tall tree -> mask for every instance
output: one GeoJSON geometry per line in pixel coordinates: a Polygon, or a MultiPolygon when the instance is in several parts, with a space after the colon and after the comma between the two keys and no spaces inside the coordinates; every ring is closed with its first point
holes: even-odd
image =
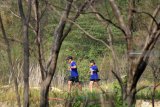
{"type": "MultiPolygon", "coordinates": [[[[142,87],[138,89],[137,90],[137,85],[138,81],[145,70],[145,69],[148,64],[149,59],[151,54],[151,52],[154,48],[155,45],[157,41],[160,36],[160,24],[159,20],[156,20],[156,18],[158,14],[160,9],[160,5],[157,5],[157,7],[153,13],[153,15],[148,12],[145,12],[136,10],[135,4],[135,0],[129,0],[128,9],[129,9],[128,13],[128,17],[127,21],[122,15],[122,11],[119,8],[119,7],[115,1],[116,0],[109,0],[112,11],[118,24],[113,23],[111,19],[109,19],[105,18],[102,14],[98,13],[95,13],[105,21],[109,22],[111,24],[115,27],[119,29],[124,34],[126,42],[127,52],[128,65],[127,76],[127,80],[128,81],[124,82],[123,81],[119,74],[113,70],[113,73],[117,79],[121,87],[122,91],[122,98],[125,104],[130,107],[134,104],[135,100],[135,96],[138,91],[142,89],[144,88],[142,87]],[[141,51],[141,55],[137,58],[134,57],[133,46],[133,32],[131,31],[134,31],[132,26],[134,19],[134,14],[145,14],[151,18],[151,23],[149,26],[149,32],[145,42],[144,46],[141,51]]],[[[115,61],[114,54],[112,51],[113,57],[113,58],[115,61]]]]}
{"type": "Polygon", "coordinates": [[[28,0],[28,5],[27,3],[28,8],[26,16],[23,9],[22,0],[18,0],[18,4],[19,12],[21,19],[23,31],[23,48],[24,52],[23,50],[24,58],[23,72],[24,88],[24,101],[23,106],[25,107],[29,107],[29,23],[31,12],[31,0],[28,0]]]}
{"type": "Polygon", "coordinates": [[[0,25],[4,40],[5,40],[5,43],[7,47],[7,53],[8,57],[9,67],[10,70],[13,75],[14,82],[15,88],[16,97],[17,101],[18,107],[21,107],[21,103],[20,96],[18,90],[18,85],[17,78],[15,72],[13,68],[13,62],[11,52],[11,48],[10,43],[6,34],[5,30],[1,16],[1,13],[0,15],[0,25]]]}
{"type": "MultiPolygon", "coordinates": [[[[71,12],[73,0],[65,0],[67,1],[66,4],[64,11],[62,14],[58,24],[55,30],[54,31],[53,38],[54,38],[52,47],[51,52],[51,54],[49,60],[48,60],[46,69],[43,70],[44,67],[41,67],[42,81],[41,85],[40,98],[40,107],[48,107],[49,105],[48,101],[48,97],[49,87],[52,79],[56,70],[57,61],[60,49],[63,41],[66,37],[71,31],[73,24],[73,23],[67,22],[67,18],[68,19],[71,12]]],[[[87,5],[88,4],[94,1],[95,0],[85,0],[79,7],[74,16],[73,15],[71,19],[74,23],[78,17],[80,16],[81,12],[83,12],[87,5]]],[[[40,66],[42,66],[41,64],[40,66]]]]}

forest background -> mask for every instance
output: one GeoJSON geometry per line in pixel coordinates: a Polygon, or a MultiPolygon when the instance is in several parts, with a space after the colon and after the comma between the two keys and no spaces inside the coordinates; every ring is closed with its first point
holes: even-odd
{"type": "MultiPolygon", "coordinates": [[[[139,71],[145,71],[136,75],[138,78],[136,88],[140,86],[140,90],[144,88],[145,90],[137,92],[136,98],[149,99],[154,99],[152,98],[160,99],[159,80],[160,82],[160,41],[159,37],[160,33],[160,0],[113,0],[117,6],[124,21],[122,21],[119,16],[115,14],[114,7],[111,0],[54,0],[50,1],[46,0],[26,0],[22,2],[23,11],[21,11],[20,0],[0,0],[1,21],[0,44],[0,73],[1,95],[1,102],[9,101],[14,102],[18,99],[12,92],[15,90],[20,94],[19,98],[19,102],[23,102],[25,107],[32,105],[36,106],[40,104],[42,106],[43,92],[48,91],[50,85],[62,91],[67,91],[67,80],[69,73],[67,70],[68,66],[66,62],[66,56],[71,55],[77,63],[80,79],[84,86],[84,93],[86,89],[89,97],[91,93],[88,92],[89,72],[89,62],[92,58],[95,60],[100,72],[99,73],[101,79],[100,84],[103,90],[110,93],[118,93],[114,101],[115,101],[117,106],[123,105],[126,100],[128,105],[133,105],[133,101],[128,100],[131,98],[125,97],[124,93],[128,93],[123,84],[133,84],[128,80],[131,76],[127,73],[132,70],[132,67],[136,69],[136,64],[138,67],[138,62],[136,62],[139,57],[145,57],[141,63],[145,62],[148,65],[139,71]],[[28,87],[41,87],[41,92],[39,96],[39,90],[30,91],[30,95],[28,92],[28,103],[24,102],[27,95],[22,92],[28,91],[22,88],[26,86],[24,81],[28,79],[28,87]],[[56,45],[56,35],[60,35],[63,31],[61,41],[56,45]],[[147,42],[154,37],[154,42],[150,44],[148,49],[144,47],[147,46],[147,42]],[[123,26],[123,22],[128,26],[129,30],[123,26]],[[54,60],[54,49],[57,56],[54,60]],[[42,84],[48,84],[45,89],[42,84]],[[131,15],[131,22],[128,21],[130,17],[131,15]],[[128,39],[131,35],[132,40],[128,39]],[[33,103],[37,98],[35,105],[33,103]],[[51,80],[47,83],[48,78],[51,80]],[[27,61],[26,57],[28,57],[28,64],[27,61]],[[25,67],[28,68],[28,73],[25,67]],[[51,65],[57,65],[55,67],[51,65]],[[120,90],[123,90],[122,94],[120,90]]],[[[53,97],[61,97],[66,98],[67,95],[53,90],[53,93],[47,94],[53,97]]],[[[74,93],[73,97],[75,94],[81,98],[76,97],[80,102],[77,103],[77,107],[83,102],[81,96],[74,93]]],[[[60,103],[54,102],[50,105],[57,105],[60,103]]]]}

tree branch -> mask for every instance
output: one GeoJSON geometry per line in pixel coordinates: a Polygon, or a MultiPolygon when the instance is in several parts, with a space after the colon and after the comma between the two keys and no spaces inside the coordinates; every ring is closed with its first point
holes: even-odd
{"type": "Polygon", "coordinates": [[[109,0],[111,6],[115,16],[122,30],[123,29],[125,33],[125,37],[126,35],[129,39],[129,36],[131,36],[131,33],[127,26],[124,22],[124,20],[118,7],[115,2],[115,0],[109,0]]]}
{"type": "Polygon", "coordinates": [[[93,36],[86,31],[79,25],[71,20],[68,19],[67,22],[68,20],[71,24],[72,23],[82,31],[86,34],[87,38],[88,36],[89,38],[102,43],[109,49],[110,49],[109,43],[107,43],[104,41],[100,39],[98,39],[93,36]]]}
{"type": "Polygon", "coordinates": [[[18,6],[21,19],[21,21],[22,19],[24,23],[25,18],[25,14],[24,13],[22,4],[22,0],[18,0],[18,6]]]}
{"type": "Polygon", "coordinates": [[[157,84],[156,84],[154,88],[156,89],[159,85],[160,87],[160,83],[159,83],[157,84]]]}
{"type": "MultiPolygon", "coordinates": [[[[67,6],[66,4],[65,10],[60,20],[59,24],[56,29],[55,34],[57,32],[61,32],[61,36],[63,36],[64,26],[65,28],[66,22],[67,17],[68,18],[72,5],[73,0],[68,0],[67,2],[67,6]]],[[[56,37],[56,34],[55,35],[56,37]]]]}
{"type": "Polygon", "coordinates": [[[136,94],[137,93],[142,90],[148,88],[150,86],[143,86],[139,88],[136,90],[136,94]]]}
{"type": "MultiPolygon", "coordinates": [[[[148,15],[155,23],[158,28],[158,24],[159,25],[154,16],[153,16],[149,13],[148,12],[140,11],[133,9],[135,10],[131,10],[135,13],[137,13],[141,14],[142,13],[148,15]]],[[[159,7],[158,5],[158,9],[159,11],[159,7]]]]}
{"type": "Polygon", "coordinates": [[[125,31],[120,27],[114,23],[109,19],[105,18],[101,13],[97,12],[89,12],[85,13],[82,14],[86,14],[91,13],[96,14],[103,20],[109,23],[120,30],[125,34],[125,31]]]}
{"type": "Polygon", "coordinates": [[[150,54],[154,47],[157,41],[160,36],[160,31],[159,29],[155,35],[155,33],[151,34],[153,35],[149,37],[151,37],[147,44],[145,45],[142,51],[142,53],[140,57],[138,58],[136,68],[135,66],[134,73],[135,71],[133,78],[133,82],[131,90],[135,85],[136,87],[136,85],[138,81],[145,69],[148,63],[149,57],[150,59],[150,54]]]}
{"type": "MultiPolygon", "coordinates": [[[[89,3],[95,1],[93,0],[86,0],[83,5],[81,5],[75,16],[71,19],[72,21],[73,22],[77,21],[76,20],[84,10],[87,4],[91,4],[89,3]]],[[[73,23],[71,23],[70,23],[67,30],[63,33],[63,38],[62,36],[61,41],[63,41],[68,34],[70,32],[73,25],[73,23]]]]}
{"type": "MultiPolygon", "coordinates": [[[[63,40],[62,41],[64,29],[66,25],[66,19],[68,18],[71,8],[73,0],[68,0],[66,5],[65,10],[62,15],[58,25],[55,30],[54,32],[54,36],[56,40],[57,38],[57,41],[62,42],[63,40]]],[[[52,61],[53,57],[53,55],[52,55],[54,50],[52,48],[51,53],[51,55],[48,60],[47,65],[47,69],[48,69],[52,61]]]]}
{"type": "Polygon", "coordinates": [[[122,30],[123,28],[124,33],[125,32],[124,34],[127,42],[126,46],[127,44],[127,53],[128,57],[127,55],[129,63],[131,63],[131,67],[133,65],[132,58],[131,54],[130,56],[130,51],[131,53],[133,49],[132,45],[133,45],[132,41],[133,42],[132,38],[132,34],[130,28],[129,30],[129,26],[126,25],[120,11],[116,3],[115,4],[115,0],[109,0],[111,6],[114,14],[122,30]]]}
{"type": "MultiPolygon", "coordinates": [[[[11,10],[9,11],[16,17],[21,19],[21,16],[18,15],[11,10]]],[[[36,35],[36,30],[34,28],[31,24],[30,22],[29,25],[29,26],[36,35]]]]}
{"type": "Polygon", "coordinates": [[[129,8],[128,15],[128,24],[130,31],[132,29],[133,21],[133,14],[134,16],[132,9],[135,8],[135,0],[129,0],[128,3],[129,3],[128,10],[129,8]]]}
{"type": "Polygon", "coordinates": [[[39,20],[41,20],[44,15],[44,13],[45,13],[47,9],[48,3],[49,2],[45,1],[45,6],[43,10],[42,8],[42,11],[39,17],[39,20]]]}
{"type": "MultiPolygon", "coordinates": [[[[154,19],[158,14],[158,13],[160,10],[160,6],[159,4],[153,13],[152,17],[153,15],[154,19]]],[[[154,20],[152,19],[150,23],[149,29],[149,33],[153,32],[152,31],[153,25],[154,20]]]]}
{"type": "MultiPolygon", "coordinates": [[[[52,4],[48,2],[47,3],[54,11],[54,9],[58,10],[56,9],[60,10],[65,11],[65,8],[63,8],[54,4],[52,4]]],[[[77,13],[74,11],[70,10],[71,13],[77,13]]],[[[59,15],[61,15],[60,12],[59,13],[58,11],[59,15]]],[[[67,0],[67,2],[68,2],[68,1],[67,0]]]]}
{"type": "Polygon", "coordinates": [[[112,69],[111,71],[118,81],[121,87],[122,90],[123,88],[123,82],[121,78],[121,77],[118,76],[117,73],[115,73],[112,69]]]}
{"type": "Polygon", "coordinates": [[[26,19],[26,23],[29,24],[29,22],[31,14],[31,9],[32,5],[30,4],[32,4],[32,0],[28,0],[28,7],[26,19]]]}
{"type": "Polygon", "coordinates": [[[46,71],[43,65],[42,57],[41,44],[42,39],[41,36],[40,32],[41,34],[40,22],[40,18],[41,16],[42,18],[42,14],[40,17],[39,9],[39,1],[37,0],[35,0],[34,5],[34,9],[33,7],[35,15],[36,27],[35,26],[36,32],[36,41],[38,49],[38,60],[40,67],[41,74],[42,78],[42,80],[44,80],[47,74],[46,75],[46,71]]]}

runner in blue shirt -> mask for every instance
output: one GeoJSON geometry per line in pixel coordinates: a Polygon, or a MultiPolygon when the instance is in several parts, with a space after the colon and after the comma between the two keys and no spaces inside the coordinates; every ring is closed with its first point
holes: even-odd
{"type": "MultiPolygon", "coordinates": [[[[70,71],[70,76],[68,82],[68,92],[72,92],[71,91],[72,82],[73,83],[75,83],[73,82],[78,83],[78,88],[81,90],[82,90],[82,87],[79,81],[79,77],[77,67],[75,60],[74,62],[72,56],[68,56],[67,59],[67,63],[68,61],[69,66],[68,70],[70,71]]],[[[76,84],[76,85],[77,85],[77,84],[76,84]]]]}
{"type": "Polygon", "coordinates": [[[99,86],[98,81],[100,80],[98,74],[99,70],[98,72],[98,67],[96,65],[94,60],[91,60],[90,63],[90,81],[89,86],[91,93],[93,89],[93,85],[95,84],[98,88],[99,86]]]}

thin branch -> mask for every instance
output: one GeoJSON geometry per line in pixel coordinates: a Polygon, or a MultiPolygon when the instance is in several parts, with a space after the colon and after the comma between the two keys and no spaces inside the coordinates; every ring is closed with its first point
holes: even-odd
{"type": "MultiPolygon", "coordinates": [[[[97,19],[102,22],[102,24],[106,26],[107,25],[108,27],[108,23],[105,22],[107,21],[104,21],[97,13],[96,15],[97,19]]],[[[90,6],[93,12],[97,12],[97,11],[90,3],[90,6]]]]}
{"type": "Polygon", "coordinates": [[[134,19],[133,14],[134,16],[132,9],[135,8],[135,0],[128,0],[129,5],[128,6],[129,9],[128,14],[128,25],[130,30],[132,29],[133,21],[133,17],[134,19]]]}
{"type": "Polygon", "coordinates": [[[122,90],[123,88],[123,82],[121,78],[121,77],[118,76],[117,73],[115,73],[112,69],[111,71],[118,81],[121,87],[122,90]]]}
{"type": "MultiPolygon", "coordinates": [[[[131,36],[131,32],[130,31],[125,23],[120,11],[116,3],[115,4],[115,0],[109,0],[111,6],[114,14],[122,30],[123,29],[125,33],[125,37],[126,36],[131,36]]],[[[129,38],[130,37],[128,37],[128,38],[129,38]]]]}
{"type": "Polygon", "coordinates": [[[18,18],[22,18],[20,16],[16,14],[11,10],[9,8],[9,10],[12,14],[18,18]]]}
{"type": "Polygon", "coordinates": [[[61,16],[61,14],[54,6],[50,4],[50,6],[49,4],[50,8],[56,12],[58,16],[61,16]]]}
{"type": "MultiPolygon", "coordinates": [[[[72,21],[75,22],[76,20],[84,10],[87,5],[91,3],[89,2],[93,2],[95,0],[87,0],[82,4],[84,5],[81,5],[75,16],[72,18],[72,21]]],[[[70,23],[67,30],[63,33],[63,36],[61,40],[62,42],[68,34],[70,32],[73,25],[73,23],[70,23]]]]}
{"type": "Polygon", "coordinates": [[[30,4],[32,4],[32,0],[28,0],[28,8],[26,18],[26,23],[29,24],[29,22],[31,14],[31,9],[32,5],[30,4]]]}
{"type": "Polygon", "coordinates": [[[120,27],[116,24],[111,21],[111,20],[104,17],[101,13],[97,12],[86,12],[88,13],[84,13],[82,14],[94,13],[92,14],[97,14],[100,18],[109,23],[120,30],[125,34],[125,31],[120,27]]]}
{"type": "MultiPolygon", "coordinates": [[[[52,4],[48,2],[48,5],[52,7],[50,8],[55,8],[53,9],[57,8],[59,10],[65,11],[65,8],[63,8],[54,4],[52,4]]],[[[70,10],[71,13],[76,13],[76,11],[74,11],[70,10]]],[[[67,0],[67,2],[68,2],[68,1],[67,0]]]]}
{"type": "Polygon", "coordinates": [[[22,20],[24,21],[25,19],[25,15],[23,10],[22,1],[23,0],[18,0],[18,7],[21,19],[22,20]]]}
{"type": "Polygon", "coordinates": [[[48,2],[46,0],[45,5],[45,6],[41,13],[40,17],[39,15],[39,20],[41,20],[47,10],[48,6],[48,2]]]}
{"type": "MultiPolygon", "coordinates": [[[[153,15],[151,16],[156,17],[157,16],[160,9],[160,5],[159,4],[153,13],[153,15]]],[[[151,20],[149,28],[149,33],[153,32],[152,31],[153,25],[154,20],[151,20]]]]}
{"type": "Polygon", "coordinates": [[[83,29],[80,25],[76,23],[71,20],[68,19],[67,22],[68,20],[71,24],[72,23],[82,31],[86,34],[86,36],[94,40],[102,43],[109,49],[110,49],[109,43],[107,43],[104,41],[100,39],[98,39],[93,36],[83,29]]]}
{"type": "Polygon", "coordinates": [[[33,9],[35,14],[36,28],[35,26],[36,32],[36,41],[38,49],[38,60],[40,67],[41,74],[42,78],[42,80],[44,80],[46,76],[46,72],[44,71],[46,71],[43,65],[42,58],[41,42],[42,40],[41,41],[41,36],[40,31],[41,33],[40,29],[41,31],[40,24],[40,20],[39,5],[39,1],[37,0],[35,0],[33,9]]]}
{"type": "Polygon", "coordinates": [[[137,93],[142,90],[148,88],[154,87],[156,89],[159,85],[160,87],[160,83],[159,83],[154,86],[143,86],[137,89],[136,92],[137,93]]]}
{"type": "Polygon", "coordinates": [[[148,88],[150,86],[143,86],[139,88],[136,90],[136,94],[137,93],[142,90],[148,88]]]}
{"type": "MultiPolygon", "coordinates": [[[[20,19],[22,18],[11,10],[9,11],[16,17],[20,19]]],[[[36,35],[36,30],[34,28],[31,24],[30,22],[29,25],[29,26],[36,35]]]]}
{"type": "Polygon", "coordinates": [[[148,12],[140,11],[134,9],[133,11],[132,9],[133,12],[141,14],[142,13],[148,15],[155,23],[158,28],[159,23],[158,25],[158,23],[154,16],[153,16],[149,13],[148,12]]]}
{"type": "MultiPolygon", "coordinates": [[[[20,40],[13,38],[8,37],[6,38],[10,41],[16,42],[22,45],[23,45],[23,42],[20,40]]],[[[0,37],[0,38],[4,38],[2,37],[0,37]]]]}
{"type": "Polygon", "coordinates": [[[154,88],[156,89],[156,88],[160,86],[160,83],[159,83],[157,84],[156,84],[154,88]]]}
{"type": "MultiPolygon", "coordinates": [[[[66,8],[65,6],[65,10],[62,15],[60,20],[59,24],[56,29],[55,32],[61,32],[61,33],[63,37],[63,32],[66,24],[66,20],[68,17],[70,13],[71,8],[73,0],[69,0],[67,3],[66,8]]],[[[56,36],[56,35],[55,34],[55,36],[56,36]]]]}

